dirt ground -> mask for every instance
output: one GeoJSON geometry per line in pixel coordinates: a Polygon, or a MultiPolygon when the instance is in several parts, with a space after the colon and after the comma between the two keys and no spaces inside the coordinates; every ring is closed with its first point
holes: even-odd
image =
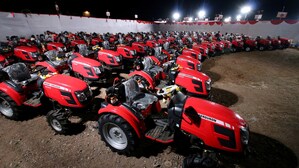
{"type": "MultiPolygon", "coordinates": [[[[204,62],[203,71],[213,79],[213,101],[227,106],[242,116],[249,123],[251,132],[251,154],[246,158],[241,158],[233,155],[223,154],[223,158],[227,162],[222,167],[270,167],[289,168],[298,167],[299,147],[299,50],[291,49],[284,50],[243,52],[223,55],[214,57],[204,62]]],[[[53,167],[125,167],[131,168],[150,167],[181,167],[183,158],[196,152],[195,150],[176,151],[174,145],[166,146],[145,140],[135,156],[127,157],[112,152],[105,145],[98,134],[97,127],[96,115],[90,114],[83,127],[77,127],[72,135],[55,135],[48,125],[42,109],[37,110],[25,109],[28,116],[22,121],[12,121],[0,116],[0,167],[22,167],[26,168],[53,167]]]]}

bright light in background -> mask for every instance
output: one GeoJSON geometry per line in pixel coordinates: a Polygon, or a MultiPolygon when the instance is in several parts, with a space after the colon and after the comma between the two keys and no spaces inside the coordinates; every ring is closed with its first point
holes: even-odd
{"type": "Polygon", "coordinates": [[[231,17],[228,17],[224,19],[224,22],[230,22],[231,21],[231,17]]]}
{"type": "Polygon", "coordinates": [[[177,20],[180,18],[180,14],[177,12],[176,11],[173,15],[173,17],[176,21],[177,20]]]}
{"type": "Polygon", "coordinates": [[[83,14],[83,16],[88,17],[90,16],[90,12],[88,11],[84,11],[83,14]]]}
{"type": "Polygon", "coordinates": [[[236,17],[236,20],[239,21],[240,21],[242,17],[239,13],[236,17]]]}
{"type": "Polygon", "coordinates": [[[206,13],[204,10],[202,10],[198,12],[198,15],[199,19],[203,19],[205,17],[206,13]]]}
{"type": "Polygon", "coordinates": [[[246,14],[250,12],[251,11],[251,7],[249,6],[243,6],[240,11],[242,14],[246,14]]]}
{"type": "Polygon", "coordinates": [[[193,21],[193,17],[189,17],[188,21],[192,22],[193,21]]]}

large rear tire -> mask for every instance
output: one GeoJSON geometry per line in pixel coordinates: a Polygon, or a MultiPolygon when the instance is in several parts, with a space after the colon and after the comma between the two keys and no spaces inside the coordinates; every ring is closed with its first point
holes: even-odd
{"type": "Polygon", "coordinates": [[[134,130],[130,125],[129,123],[119,116],[112,114],[105,114],[99,118],[99,135],[100,133],[102,139],[111,150],[120,154],[130,155],[135,149],[137,145],[137,138],[136,134],[134,130]]]}
{"type": "Polygon", "coordinates": [[[70,124],[70,122],[64,113],[61,112],[56,110],[51,110],[47,115],[47,121],[49,125],[56,133],[61,134],[67,134],[69,130],[70,124]]]}
{"type": "Polygon", "coordinates": [[[6,117],[6,118],[14,120],[18,120],[20,115],[19,112],[18,108],[16,107],[18,107],[16,103],[11,97],[6,94],[2,92],[0,92],[0,113],[6,117]]]}

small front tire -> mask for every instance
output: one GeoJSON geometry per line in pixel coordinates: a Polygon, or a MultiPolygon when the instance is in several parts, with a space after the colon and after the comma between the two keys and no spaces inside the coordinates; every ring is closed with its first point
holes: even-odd
{"type": "Polygon", "coordinates": [[[47,121],[49,125],[56,133],[61,134],[67,134],[68,130],[69,130],[70,122],[65,114],[59,111],[55,110],[51,110],[47,115],[47,121]]]}

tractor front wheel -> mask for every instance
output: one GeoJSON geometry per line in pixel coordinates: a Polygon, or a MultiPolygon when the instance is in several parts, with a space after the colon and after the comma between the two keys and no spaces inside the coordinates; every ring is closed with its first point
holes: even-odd
{"type": "Polygon", "coordinates": [[[112,151],[118,152],[120,154],[130,155],[135,149],[137,144],[137,140],[135,131],[133,129],[128,122],[127,122],[122,118],[116,115],[110,114],[105,114],[99,118],[99,135],[100,133],[102,139],[106,144],[106,145],[110,147],[112,151]]]}
{"type": "Polygon", "coordinates": [[[5,117],[9,119],[16,120],[19,118],[19,113],[18,113],[19,111],[17,107],[18,107],[16,103],[11,97],[6,94],[2,92],[0,92],[0,113],[4,115],[5,117]]]}
{"type": "Polygon", "coordinates": [[[66,134],[68,132],[70,124],[70,122],[65,114],[60,111],[55,110],[51,110],[47,115],[47,121],[49,125],[56,133],[61,134],[66,134]]]}

